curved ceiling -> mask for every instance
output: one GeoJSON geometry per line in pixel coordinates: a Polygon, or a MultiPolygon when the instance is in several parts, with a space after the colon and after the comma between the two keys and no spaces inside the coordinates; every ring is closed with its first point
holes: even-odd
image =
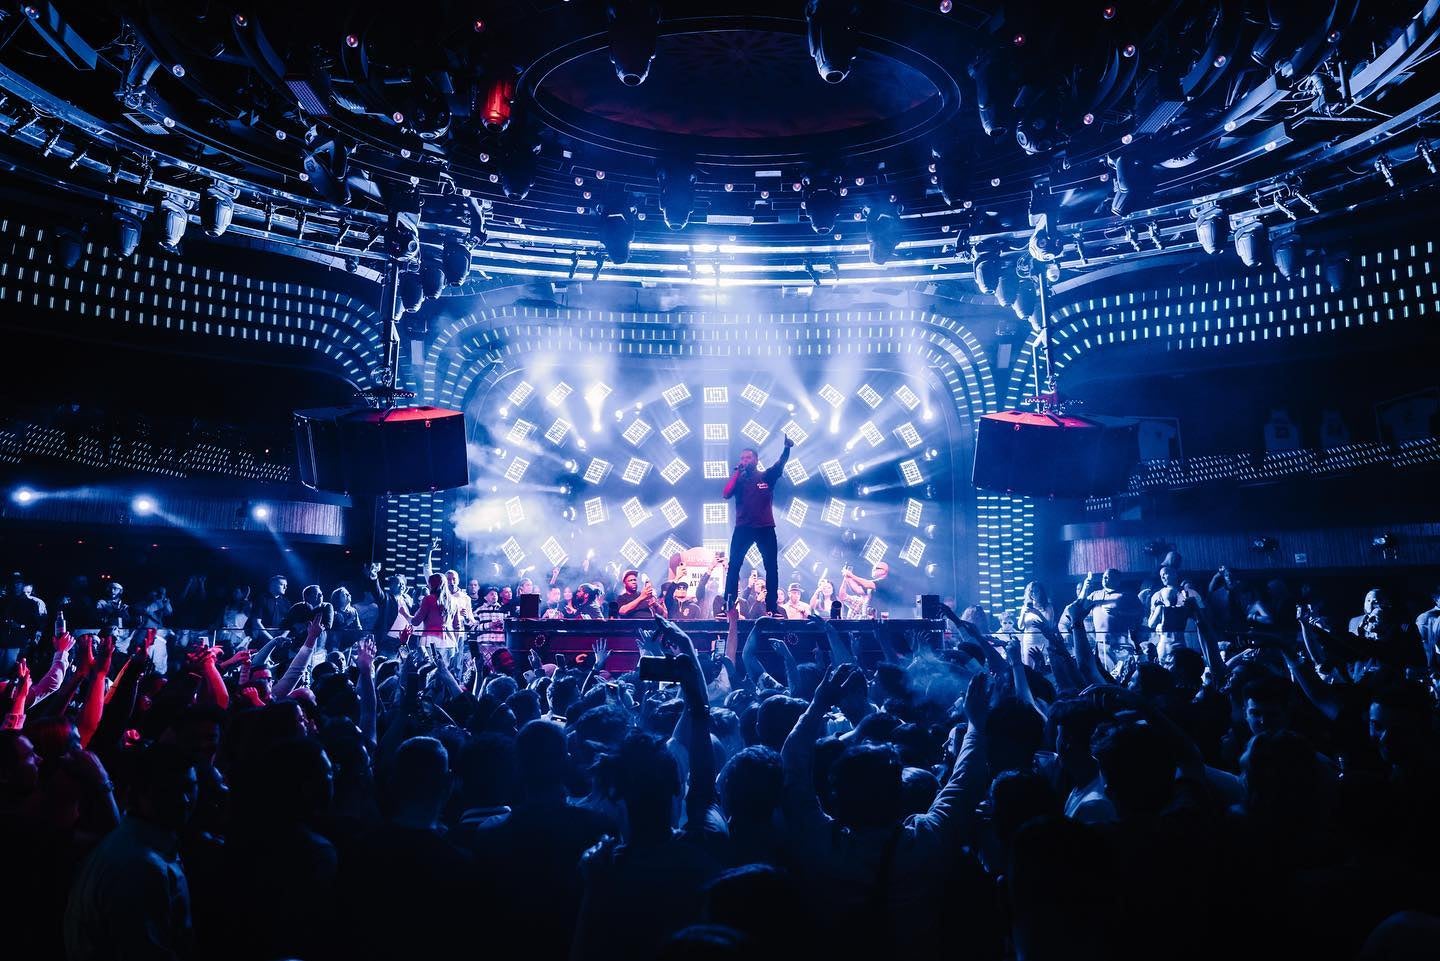
{"type": "Polygon", "coordinates": [[[1430,189],[1437,179],[1427,123],[1440,107],[1436,0],[1174,0],[1168,3],[1009,4],[890,0],[707,2],[512,0],[406,9],[380,3],[188,3],[181,0],[133,0],[111,5],[24,6],[0,58],[0,159],[19,176],[127,211],[173,247],[187,223],[219,230],[217,208],[233,217],[228,231],[375,277],[393,252],[421,254],[410,263],[431,295],[473,292],[510,279],[587,277],[645,284],[807,287],[970,279],[977,255],[994,249],[1027,285],[1049,265],[1069,274],[1200,244],[1197,221],[1222,238],[1252,222],[1276,235],[1430,189]]]}

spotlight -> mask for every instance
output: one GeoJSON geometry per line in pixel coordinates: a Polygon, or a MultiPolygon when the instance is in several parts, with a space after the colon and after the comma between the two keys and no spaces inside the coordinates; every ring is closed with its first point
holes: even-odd
{"type": "Polygon", "coordinates": [[[1038,294],[1034,280],[1021,278],[1019,287],[1011,306],[1018,319],[1026,320],[1032,317],[1038,307],[1038,294]]]}
{"type": "Polygon", "coordinates": [[[805,187],[804,201],[806,214],[809,218],[812,230],[818,234],[826,234],[832,231],[839,212],[840,198],[834,188],[835,178],[821,179],[813,179],[807,176],[804,181],[805,187]]]}
{"type": "Polygon", "coordinates": [[[1251,544],[1252,551],[1259,553],[1272,553],[1278,549],[1278,542],[1275,538],[1266,536],[1260,536],[1252,539],[1251,544]]]}
{"type": "Polygon", "coordinates": [[[1272,243],[1272,256],[1274,265],[1281,276],[1288,280],[1297,270],[1299,260],[1303,257],[1304,249],[1299,236],[1292,231],[1283,235],[1272,243]]]}
{"type": "Polygon", "coordinates": [[[1234,233],[1234,242],[1237,253],[1245,267],[1254,267],[1263,263],[1267,253],[1268,243],[1268,229],[1259,220],[1252,220],[1241,227],[1234,233]]]}
{"type": "Polygon", "coordinates": [[[467,281],[471,266],[471,248],[465,243],[454,237],[447,237],[442,247],[440,262],[446,284],[450,286],[461,286],[467,281]]]}
{"type": "Polygon", "coordinates": [[[626,264],[631,257],[631,248],[635,235],[635,229],[625,212],[614,212],[603,216],[599,232],[599,236],[609,260],[616,264],[626,264]]]}
{"type": "Polygon", "coordinates": [[[994,289],[994,296],[1001,307],[1011,306],[1015,301],[1020,289],[1021,282],[1014,270],[1008,268],[1001,271],[994,289]]]}
{"type": "Polygon", "coordinates": [[[828,83],[835,84],[844,80],[858,51],[859,41],[857,26],[860,11],[858,0],[807,0],[805,11],[809,49],[821,77],[828,83]]]}
{"type": "Polygon", "coordinates": [[[131,506],[132,510],[136,515],[143,516],[147,516],[155,512],[157,508],[157,504],[154,499],[146,495],[139,495],[132,500],[131,506]]]}
{"type": "Polygon", "coordinates": [[[201,214],[207,236],[214,237],[222,236],[230,226],[233,221],[235,192],[229,186],[216,182],[209,187],[201,197],[201,214]]]}
{"type": "Polygon", "coordinates": [[[83,224],[79,229],[63,227],[57,229],[52,236],[52,259],[63,268],[69,270],[77,266],[83,254],[84,248],[83,236],[87,229],[83,224]]]}
{"type": "Polygon", "coordinates": [[[504,131],[509,125],[512,119],[516,80],[513,70],[507,67],[503,67],[482,85],[475,88],[475,96],[478,102],[472,104],[472,111],[479,116],[485,129],[494,132],[504,131]]]}
{"type": "Polygon", "coordinates": [[[1336,292],[1346,289],[1351,282],[1353,265],[1348,255],[1343,251],[1326,252],[1323,265],[1325,280],[1331,291],[1336,292]]]}
{"type": "Polygon", "coordinates": [[[659,171],[660,191],[659,204],[667,227],[672,230],[682,230],[688,223],[694,207],[695,195],[694,187],[697,177],[694,171],[678,165],[667,169],[663,168],[659,171]]]}
{"type": "Polygon", "coordinates": [[[973,266],[975,281],[980,292],[986,294],[992,294],[996,292],[1001,278],[1004,264],[1002,256],[996,248],[992,245],[977,249],[973,266]]]}
{"type": "MultiPolygon", "coordinates": [[[[575,508],[567,506],[561,510],[560,515],[561,519],[568,522],[574,522],[578,516],[575,508]]],[[[562,494],[568,494],[569,492],[566,487],[562,486],[561,490],[562,494]]]]}
{"type": "Polygon", "coordinates": [[[139,219],[127,211],[116,211],[113,215],[117,252],[123,257],[131,257],[138,248],[141,238],[142,227],[139,219]]]}
{"type": "Polygon", "coordinates": [[[655,57],[660,13],[658,4],[652,0],[614,0],[608,4],[610,58],[619,79],[626,86],[634,87],[644,82],[655,57]]]}
{"type": "Polygon", "coordinates": [[[261,522],[265,522],[269,520],[271,516],[271,510],[269,506],[265,504],[257,504],[251,505],[250,516],[256,521],[261,522]]]}
{"type": "Polygon", "coordinates": [[[868,215],[866,231],[869,244],[869,258],[872,263],[878,266],[886,264],[895,255],[896,247],[901,237],[901,227],[897,214],[891,211],[872,210],[868,215]]]}
{"type": "Polygon", "coordinates": [[[1229,215],[1217,205],[1212,204],[1200,209],[1196,215],[1196,233],[1198,241],[1207,254],[1214,255],[1228,242],[1230,225],[1229,215]]]}
{"type": "Polygon", "coordinates": [[[11,498],[13,502],[21,506],[27,506],[34,502],[37,498],[37,494],[31,489],[27,487],[20,487],[12,492],[11,498]]]}
{"type": "Polygon", "coordinates": [[[1114,192],[1111,205],[1112,214],[1122,216],[1128,208],[1136,204],[1146,191],[1148,176],[1148,165],[1142,163],[1130,152],[1108,157],[1108,163],[1114,169],[1113,184],[1114,192]]]}
{"type": "Polygon", "coordinates": [[[188,223],[188,209],[178,200],[172,197],[167,197],[161,202],[160,210],[162,217],[162,238],[159,246],[169,251],[176,251],[184,236],[188,223]]]}
{"type": "Polygon", "coordinates": [[[935,577],[938,571],[938,566],[932,562],[924,566],[924,571],[927,577],[935,577]]]}
{"type": "Polygon", "coordinates": [[[400,303],[406,312],[415,312],[420,308],[425,299],[425,291],[418,272],[414,271],[405,271],[399,274],[397,285],[397,292],[400,303]]]}
{"type": "Polygon", "coordinates": [[[419,277],[423,294],[425,299],[437,299],[446,285],[445,273],[440,263],[433,259],[427,259],[422,263],[419,273],[419,277]]]}
{"type": "Polygon", "coordinates": [[[527,196],[535,181],[538,167],[538,158],[541,151],[541,143],[510,130],[499,150],[498,162],[500,182],[503,192],[508,199],[519,200],[527,196]]]}
{"type": "Polygon", "coordinates": [[[1041,219],[1028,241],[1028,248],[1032,259],[1042,263],[1051,263],[1057,260],[1063,252],[1065,245],[1064,238],[1053,234],[1048,230],[1048,219],[1045,215],[1041,215],[1041,219]]]}

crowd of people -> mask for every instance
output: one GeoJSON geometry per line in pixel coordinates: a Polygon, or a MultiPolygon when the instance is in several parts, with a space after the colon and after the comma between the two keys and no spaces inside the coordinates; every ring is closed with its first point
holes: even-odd
{"type": "MultiPolygon", "coordinates": [[[[1440,743],[1436,729],[1440,590],[1411,618],[1375,589],[1352,619],[1282,581],[1252,587],[1226,569],[1196,580],[1171,556],[1152,580],[1114,571],[1081,579],[1061,602],[1033,583],[1015,612],[942,604],[947,629],[891,636],[867,650],[797,586],[787,596],[804,621],[784,626],[765,610],[721,605],[726,641],[698,651],[680,618],[700,611],[719,570],[703,571],[700,594],[672,569],[660,586],[625,570],[611,583],[486,585],[430,571],[418,597],[373,565],[331,592],[273,577],[258,597],[241,588],[210,594],[203,577],[129,605],[118,583],[93,601],[80,583],[48,603],[18,574],[0,598],[11,662],[0,690],[0,844],[7,941],[17,957],[306,959],[423,957],[456,950],[519,950],[538,958],[913,957],[1114,959],[1168,957],[1434,958],[1440,955],[1439,835],[1440,743]],[[576,659],[493,643],[494,624],[536,593],[540,616],[647,617],[637,670],[612,673],[604,643],[576,659]]],[[[852,588],[875,595],[878,568],[852,588]]]]}

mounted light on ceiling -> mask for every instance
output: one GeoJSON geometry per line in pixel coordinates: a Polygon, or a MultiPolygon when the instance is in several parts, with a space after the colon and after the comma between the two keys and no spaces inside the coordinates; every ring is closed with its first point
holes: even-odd
{"type": "Polygon", "coordinates": [[[659,203],[667,227],[672,230],[682,230],[688,223],[694,208],[696,175],[694,171],[685,166],[676,164],[659,171],[660,192],[659,203]]]}
{"type": "Polygon", "coordinates": [[[606,9],[609,26],[610,58],[618,79],[626,86],[634,87],[644,83],[655,56],[660,15],[659,5],[653,0],[611,0],[606,9]]]}
{"type": "Polygon", "coordinates": [[[142,234],[142,225],[138,217],[126,210],[116,210],[112,216],[115,233],[115,244],[118,254],[122,257],[129,257],[133,255],[139,246],[142,234]]]}
{"type": "Polygon", "coordinates": [[[1349,287],[1353,277],[1353,264],[1347,252],[1339,250],[1325,252],[1323,266],[1324,276],[1329,289],[1333,292],[1339,292],[1349,287]]]}
{"type": "Polygon", "coordinates": [[[835,188],[838,177],[814,177],[806,176],[803,181],[805,189],[804,196],[805,209],[813,231],[818,234],[827,234],[832,231],[840,210],[840,197],[835,188]]]}
{"type": "Polygon", "coordinates": [[[1234,242],[1237,254],[1246,267],[1253,267],[1263,264],[1268,252],[1268,228],[1258,220],[1252,220],[1240,227],[1234,234],[1234,242]]]}
{"type": "Polygon", "coordinates": [[[1029,320],[1035,313],[1038,306],[1038,293],[1035,282],[1030,278],[1017,278],[1019,284],[1011,306],[1017,318],[1023,320],[1029,320]]]}
{"type": "Polygon", "coordinates": [[[422,262],[419,272],[421,286],[425,299],[438,299],[446,284],[445,272],[440,262],[432,258],[427,258],[422,262]]]}
{"type": "Polygon", "coordinates": [[[188,223],[189,209],[182,200],[168,195],[162,202],[160,206],[162,236],[160,242],[162,248],[172,252],[177,250],[184,236],[188,223]]]}
{"type": "Polygon", "coordinates": [[[63,227],[56,230],[52,237],[52,258],[64,269],[72,269],[77,266],[84,252],[84,235],[88,228],[82,224],[79,228],[63,227]]]}
{"type": "Polygon", "coordinates": [[[541,144],[518,130],[510,130],[503,139],[497,160],[502,191],[508,199],[520,200],[525,198],[534,184],[537,174],[541,144]]]}
{"type": "Polygon", "coordinates": [[[467,243],[452,236],[446,238],[442,246],[440,264],[446,284],[450,286],[461,286],[467,281],[471,266],[471,248],[467,243]]]}
{"type": "Polygon", "coordinates": [[[982,294],[993,294],[997,290],[1003,269],[1003,259],[996,243],[992,241],[986,241],[976,248],[973,267],[976,286],[982,294]]]}
{"type": "Polygon", "coordinates": [[[228,184],[216,180],[201,196],[201,214],[206,234],[211,237],[220,237],[227,231],[233,221],[234,207],[237,191],[228,184]]]}
{"type": "Polygon", "coordinates": [[[897,209],[893,208],[887,209],[874,208],[867,211],[866,233],[869,246],[869,260],[878,267],[885,264],[894,257],[902,232],[897,209]]]}
{"type": "Polygon", "coordinates": [[[476,88],[478,103],[473,104],[474,110],[487,130],[497,132],[505,130],[511,122],[516,85],[514,70],[508,67],[501,67],[484,82],[476,88]]]}
{"type": "Polygon", "coordinates": [[[636,230],[629,216],[634,209],[603,212],[599,232],[599,238],[610,261],[616,264],[624,264],[629,261],[636,230]]]}
{"type": "Polygon", "coordinates": [[[399,302],[406,312],[417,312],[423,304],[425,299],[424,287],[417,271],[409,270],[400,273],[397,282],[397,294],[399,302]]]}
{"type": "Polygon", "coordinates": [[[1292,230],[1273,240],[1271,246],[1273,263],[1280,275],[1288,280],[1296,273],[1304,253],[1304,246],[1298,234],[1292,230]]]}
{"type": "Polygon", "coordinates": [[[1149,167],[1138,159],[1131,150],[1110,156],[1107,160],[1114,172],[1113,179],[1114,192],[1111,204],[1111,210],[1114,215],[1121,216],[1129,209],[1141,204],[1149,188],[1149,167]]]}
{"type": "Polygon", "coordinates": [[[860,3],[856,0],[807,0],[805,8],[809,49],[821,77],[828,83],[835,84],[844,80],[849,72],[859,47],[858,21],[860,14],[860,3]]]}
{"type": "Polygon", "coordinates": [[[1013,268],[1006,265],[1000,270],[998,280],[994,288],[994,297],[1001,307],[1008,307],[1012,305],[1020,291],[1021,281],[1013,268]]]}
{"type": "Polygon", "coordinates": [[[1220,251],[1229,241],[1230,223],[1229,215],[1216,204],[1211,203],[1195,211],[1196,223],[1196,237],[1205,253],[1213,255],[1220,251]]]}

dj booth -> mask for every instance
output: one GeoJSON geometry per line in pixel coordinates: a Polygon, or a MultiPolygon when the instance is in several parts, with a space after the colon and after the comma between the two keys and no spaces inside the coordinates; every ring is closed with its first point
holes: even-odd
{"type": "MultiPolygon", "coordinates": [[[[604,640],[610,653],[606,669],[617,674],[633,670],[642,652],[642,643],[655,629],[651,619],[607,620],[546,620],[514,619],[506,620],[506,645],[521,664],[533,648],[547,661],[562,653],[572,660],[578,654],[590,654],[596,640],[604,640]]],[[[832,622],[864,665],[880,660],[882,638],[899,651],[909,650],[917,641],[928,640],[938,646],[945,627],[942,620],[843,620],[832,622]]],[[[761,633],[762,640],[781,639],[791,646],[798,658],[804,661],[811,650],[827,644],[822,626],[811,621],[782,620],[767,624],[761,633]]],[[[680,622],[702,657],[725,646],[729,626],[722,619],[708,619],[680,622]]],[[[738,628],[737,653],[753,628],[755,622],[741,621],[738,628]]],[[[776,666],[777,658],[766,642],[760,653],[768,669],[776,666]]]]}

